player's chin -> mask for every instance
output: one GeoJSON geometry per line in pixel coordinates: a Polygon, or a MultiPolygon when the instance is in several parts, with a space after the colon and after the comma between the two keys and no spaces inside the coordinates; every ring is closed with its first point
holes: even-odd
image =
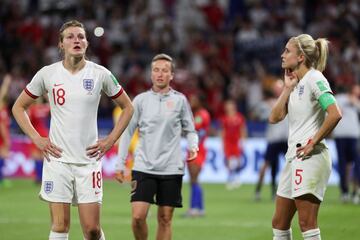
{"type": "Polygon", "coordinates": [[[82,51],[77,51],[70,54],[72,55],[70,56],[78,58],[79,57],[83,57],[84,56],[84,52],[82,51]]]}

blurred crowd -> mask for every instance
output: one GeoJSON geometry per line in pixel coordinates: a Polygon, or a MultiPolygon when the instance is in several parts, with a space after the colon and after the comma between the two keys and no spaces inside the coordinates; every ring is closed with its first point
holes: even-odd
{"type": "MultiPolygon", "coordinates": [[[[334,90],[339,92],[359,83],[360,71],[360,3],[355,0],[342,1],[338,0],[323,1],[297,0],[143,0],[0,0],[0,80],[7,73],[11,73],[13,79],[9,92],[9,100],[10,106],[33,76],[41,67],[59,60],[60,54],[57,47],[58,39],[58,31],[62,23],[70,19],[76,19],[84,23],[88,31],[87,36],[90,43],[87,58],[100,64],[111,70],[129,94],[134,96],[150,87],[149,68],[148,64],[154,55],[163,51],[176,59],[177,69],[172,86],[187,95],[197,94],[205,97],[208,110],[214,120],[218,119],[224,112],[223,103],[230,98],[235,100],[239,111],[248,119],[254,121],[258,119],[255,109],[271,89],[272,85],[282,75],[280,56],[285,44],[289,37],[307,32],[315,38],[326,37],[331,41],[330,57],[325,74],[334,90]],[[104,34],[98,37],[93,34],[96,27],[104,28],[104,34]]],[[[101,102],[99,117],[110,118],[114,105],[105,97],[101,102]]]]}

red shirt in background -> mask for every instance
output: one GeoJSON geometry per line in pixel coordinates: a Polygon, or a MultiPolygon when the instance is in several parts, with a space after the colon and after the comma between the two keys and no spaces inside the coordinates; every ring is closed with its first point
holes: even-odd
{"type": "Polygon", "coordinates": [[[206,109],[202,108],[201,109],[195,112],[194,118],[195,124],[195,128],[198,133],[199,137],[199,150],[197,158],[193,161],[190,162],[196,164],[202,166],[206,159],[206,152],[207,152],[205,147],[204,144],[209,132],[210,124],[211,121],[209,112],[206,109]]]}
{"type": "Polygon", "coordinates": [[[242,148],[240,146],[239,141],[241,137],[241,129],[242,129],[246,126],[246,122],[244,117],[242,114],[238,113],[230,117],[226,115],[221,118],[222,129],[223,131],[223,140],[224,152],[225,156],[227,159],[233,156],[237,157],[241,156],[242,152],[242,148]]]}
{"type": "Polygon", "coordinates": [[[34,127],[42,137],[47,137],[48,135],[48,123],[50,108],[48,104],[34,104],[29,107],[29,108],[28,112],[30,120],[34,127]]]}

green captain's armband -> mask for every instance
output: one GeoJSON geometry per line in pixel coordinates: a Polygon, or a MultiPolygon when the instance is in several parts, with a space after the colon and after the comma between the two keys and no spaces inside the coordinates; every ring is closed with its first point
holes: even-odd
{"type": "Polygon", "coordinates": [[[336,103],[336,99],[335,98],[330,92],[325,92],[327,93],[323,93],[319,98],[318,101],[321,107],[324,111],[332,104],[336,103]]]}

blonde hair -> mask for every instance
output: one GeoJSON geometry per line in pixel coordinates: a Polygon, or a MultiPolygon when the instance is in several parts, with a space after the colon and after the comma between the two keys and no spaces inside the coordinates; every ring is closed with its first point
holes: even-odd
{"type": "Polygon", "coordinates": [[[302,34],[291,38],[290,41],[293,41],[298,49],[298,54],[303,54],[305,57],[305,64],[308,68],[313,67],[321,72],[325,70],[328,54],[328,47],[329,41],[325,38],[319,38],[315,40],[309,35],[307,34],[302,34]]]}
{"type": "Polygon", "coordinates": [[[173,60],[169,55],[162,53],[160,54],[158,54],[153,58],[151,63],[152,63],[158,60],[165,60],[169,62],[170,62],[171,66],[171,72],[174,72],[175,70],[175,64],[173,60]]]}
{"type": "Polygon", "coordinates": [[[72,27],[79,27],[83,29],[84,29],[85,33],[85,37],[86,35],[86,31],[84,25],[80,22],[76,20],[71,20],[69,21],[64,23],[61,27],[59,31],[59,43],[62,43],[64,38],[64,32],[67,28],[72,27]]]}

